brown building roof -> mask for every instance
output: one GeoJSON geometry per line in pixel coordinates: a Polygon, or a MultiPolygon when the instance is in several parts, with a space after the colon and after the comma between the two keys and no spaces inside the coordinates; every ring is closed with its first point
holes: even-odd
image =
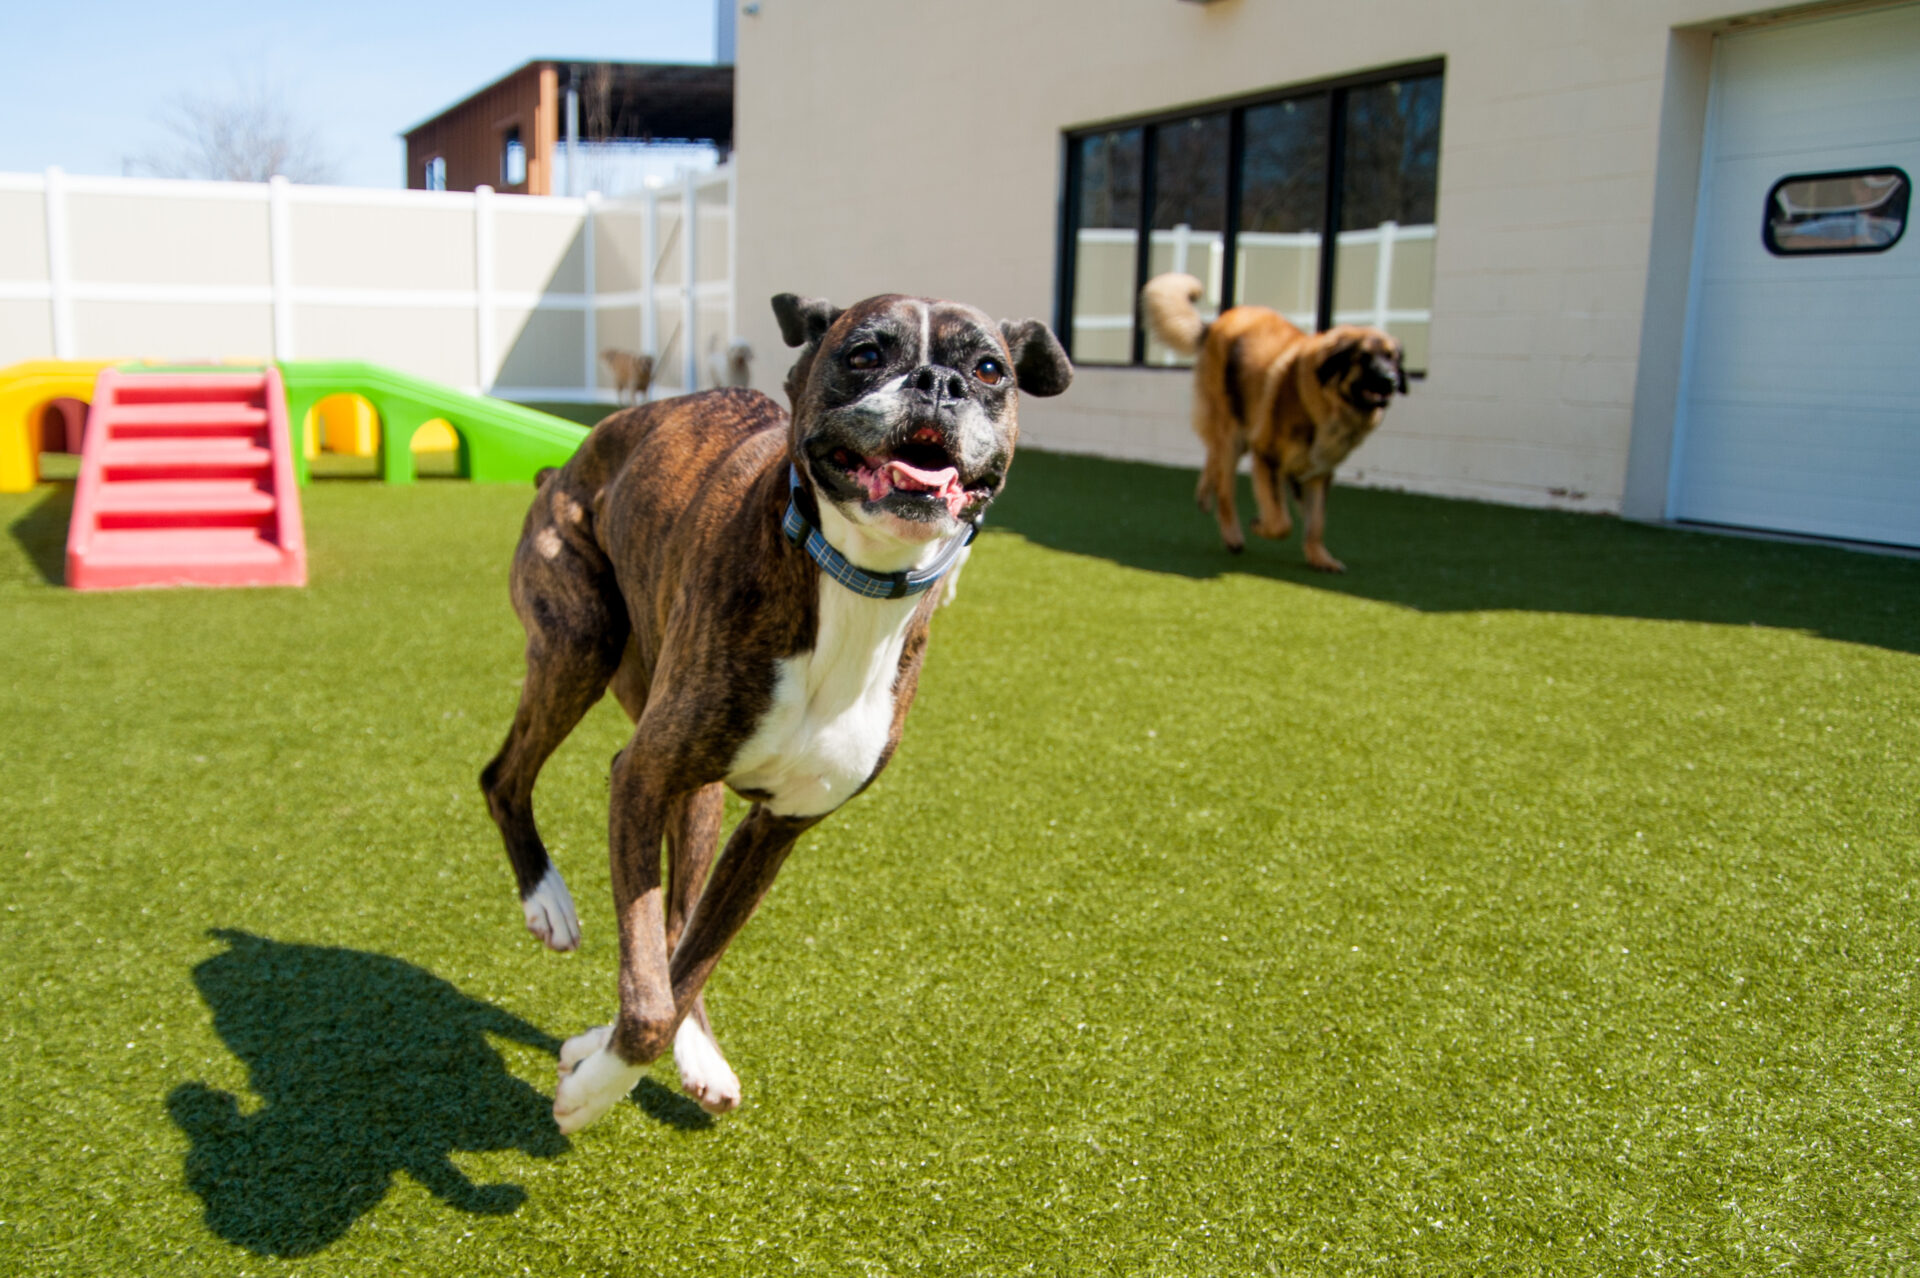
{"type": "Polygon", "coordinates": [[[446,190],[471,190],[482,184],[513,193],[552,194],[555,158],[565,134],[565,105],[569,89],[579,93],[578,136],[583,141],[629,140],[647,142],[712,144],[724,153],[732,147],[734,69],[731,65],[639,63],[547,59],[531,61],[444,111],[406,131],[408,187],[426,189],[428,163],[437,158],[444,162],[446,190]],[[525,180],[509,183],[506,160],[509,142],[517,138],[524,154],[525,180]]]}

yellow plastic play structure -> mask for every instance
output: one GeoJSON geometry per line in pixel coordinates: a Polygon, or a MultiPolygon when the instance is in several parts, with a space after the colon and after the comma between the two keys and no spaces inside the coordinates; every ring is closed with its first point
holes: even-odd
{"type": "Polygon", "coordinates": [[[41,417],[47,406],[58,399],[72,399],[91,403],[96,375],[112,361],[28,361],[0,369],[0,492],[27,492],[39,479],[39,434],[41,417]]]}
{"type": "Polygon", "coordinates": [[[379,427],[377,414],[370,402],[358,395],[342,393],[321,398],[306,414],[303,431],[305,455],[310,459],[327,452],[357,457],[375,457],[379,446],[379,427]]]}
{"type": "MultiPolygon", "coordinates": [[[[340,393],[323,397],[307,413],[303,427],[303,447],[306,458],[311,461],[324,452],[362,458],[378,456],[380,441],[380,424],[378,415],[370,401],[354,393],[340,393]]],[[[451,424],[443,418],[436,418],[423,423],[410,440],[410,451],[417,454],[455,452],[460,444],[451,424]]]]}
{"type": "Polygon", "coordinates": [[[58,403],[66,418],[67,447],[78,433],[75,404],[92,405],[96,377],[106,368],[121,367],[152,373],[205,371],[209,368],[278,367],[286,397],[296,481],[304,485],[312,475],[312,460],[324,451],[368,460],[372,467],[335,469],[336,474],[362,473],[402,485],[422,476],[459,477],[482,482],[528,483],[541,468],[564,464],[588,433],[584,426],[514,403],[468,393],[365,361],[274,361],[237,359],[170,364],[164,361],[36,360],[0,368],[0,492],[28,492],[42,479],[39,460],[50,407],[58,403]]]}

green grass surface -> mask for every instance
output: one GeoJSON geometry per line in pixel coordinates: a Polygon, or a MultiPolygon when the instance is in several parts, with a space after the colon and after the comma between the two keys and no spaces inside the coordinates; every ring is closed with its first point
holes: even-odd
{"type": "Polygon", "coordinates": [[[1224,556],[1183,472],[1027,454],[946,611],[901,752],[880,784],[810,835],[713,982],[715,1026],[747,1089],[742,1111],[711,1121],[680,1096],[665,1062],[604,1123],[564,1141],[547,1118],[557,1041],[611,1016],[615,960],[604,853],[605,769],[625,730],[610,702],[595,710],[542,778],[541,818],[583,909],[584,949],[554,957],[528,939],[474,777],[505,731],[521,666],[504,574],[528,490],[458,484],[319,484],[307,489],[310,588],[75,595],[56,587],[68,491],[0,497],[0,777],[6,944],[0,958],[0,1271],[9,1274],[1899,1274],[1920,1267],[1915,965],[1920,959],[1920,562],[1382,493],[1337,492],[1330,540],[1349,577],[1308,574],[1295,544],[1224,556]]]}

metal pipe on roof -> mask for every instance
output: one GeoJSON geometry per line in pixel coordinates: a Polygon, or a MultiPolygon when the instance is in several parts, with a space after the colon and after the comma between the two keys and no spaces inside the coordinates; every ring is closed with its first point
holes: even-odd
{"type": "Polygon", "coordinates": [[[577,85],[577,76],[569,75],[566,93],[565,116],[565,154],[567,167],[566,194],[571,197],[580,196],[579,131],[579,95],[577,85]]]}

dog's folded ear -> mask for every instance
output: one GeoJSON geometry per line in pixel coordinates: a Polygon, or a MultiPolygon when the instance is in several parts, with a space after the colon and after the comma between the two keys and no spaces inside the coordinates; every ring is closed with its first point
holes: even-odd
{"type": "Polygon", "coordinates": [[[844,310],[823,299],[803,298],[791,293],[784,293],[773,296],[771,303],[784,340],[790,347],[798,347],[819,340],[844,310]]]}
{"type": "Polygon", "coordinates": [[[1323,356],[1315,372],[1318,381],[1323,387],[1348,370],[1353,364],[1359,353],[1359,342],[1351,338],[1344,338],[1323,356]]]}
{"type": "Polygon", "coordinates": [[[1037,320],[1002,321],[1000,326],[1013,360],[1016,385],[1019,392],[1041,397],[1057,396],[1069,387],[1073,374],[1073,368],[1065,352],[1048,326],[1037,320]]]}
{"type": "Polygon", "coordinates": [[[1409,394],[1409,387],[1407,375],[1404,369],[1404,348],[1396,343],[1394,350],[1392,363],[1394,367],[1397,392],[1404,395],[1409,394]]]}

